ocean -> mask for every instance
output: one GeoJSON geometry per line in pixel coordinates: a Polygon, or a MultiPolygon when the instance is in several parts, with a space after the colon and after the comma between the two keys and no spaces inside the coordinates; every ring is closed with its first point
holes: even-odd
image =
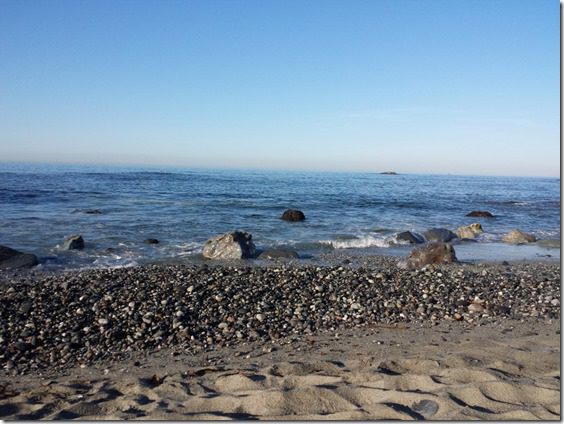
{"type": "Polygon", "coordinates": [[[454,231],[460,226],[481,222],[485,232],[475,242],[459,242],[454,244],[459,260],[471,261],[532,260],[560,260],[560,248],[544,248],[537,244],[513,246],[501,242],[502,236],[514,228],[531,233],[539,239],[560,239],[560,178],[501,177],[327,172],[301,172],[88,166],[0,163],[0,244],[39,256],[41,269],[65,269],[130,266],[165,260],[197,260],[205,241],[212,236],[238,229],[250,232],[258,249],[273,247],[290,247],[305,257],[313,258],[323,252],[338,250],[358,255],[385,255],[406,256],[413,247],[399,244],[393,235],[406,230],[422,233],[429,228],[442,227],[454,231]],[[87,246],[81,251],[63,251],[61,247],[66,237],[81,233],[87,246]],[[287,208],[301,209],[307,217],[304,222],[292,223],[279,219],[287,208]],[[494,219],[465,217],[472,210],[486,210],[496,215],[494,219]],[[160,244],[144,244],[146,238],[157,238],[160,244]]]}

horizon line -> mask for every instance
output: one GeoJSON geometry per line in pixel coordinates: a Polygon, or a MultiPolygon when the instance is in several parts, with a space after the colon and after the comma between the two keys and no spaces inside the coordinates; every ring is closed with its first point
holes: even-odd
{"type": "Polygon", "coordinates": [[[481,174],[424,172],[397,171],[393,169],[372,170],[356,169],[325,169],[301,168],[272,168],[256,166],[223,166],[201,165],[182,165],[134,162],[108,162],[110,163],[77,161],[76,162],[66,161],[17,160],[0,160],[0,164],[25,165],[35,165],[89,167],[126,168],[164,168],[181,170],[207,170],[211,171],[262,172],[328,173],[343,174],[378,174],[382,175],[392,172],[396,174],[389,177],[405,175],[442,176],[475,177],[523,178],[542,178],[561,179],[562,169],[558,176],[548,175],[520,175],[498,174],[481,174]]]}

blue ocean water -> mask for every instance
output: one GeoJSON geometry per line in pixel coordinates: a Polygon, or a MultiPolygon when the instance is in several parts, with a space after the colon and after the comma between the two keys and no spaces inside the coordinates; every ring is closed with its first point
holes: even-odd
{"type": "Polygon", "coordinates": [[[396,245],[394,234],[406,230],[421,232],[433,227],[455,228],[480,221],[485,231],[475,243],[461,243],[455,246],[459,258],[470,260],[528,259],[548,255],[555,260],[560,258],[560,250],[528,246],[510,246],[500,242],[502,235],[515,228],[535,234],[539,239],[560,239],[560,180],[556,178],[531,178],[423,175],[384,175],[376,173],[353,173],[209,170],[21,164],[0,164],[0,244],[38,255],[44,268],[126,266],[172,258],[189,258],[198,255],[204,242],[211,236],[237,229],[249,231],[259,249],[274,246],[288,246],[307,256],[338,249],[375,254],[406,255],[412,247],[396,245]],[[83,234],[87,247],[82,251],[62,251],[61,246],[65,238],[73,234],[83,234]],[[287,208],[298,208],[306,214],[306,222],[288,223],[279,218],[287,208]],[[495,219],[471,218],[464,215],[473,210],[486,210],[496,215],[495,219]],[[161,243],[151,246],[142,242],[147,238],[157,238],[161,243]],[[102,214],[84,213],[97,208],[102,214]]]}

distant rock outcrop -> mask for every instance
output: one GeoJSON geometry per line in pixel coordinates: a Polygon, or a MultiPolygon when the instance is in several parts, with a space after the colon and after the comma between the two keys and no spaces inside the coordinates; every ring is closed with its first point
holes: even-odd
{"type": "Polygon", "coordinates": [[[252,239],[252,235],[249,233],[241,231],[235,231],[208,239],[203,246],[202,254],[205,258],[212,259],[244,259],[254,257],[256,249],[252,239]]]}
{"type": "Polygon", "coordinates": [[[459,238],[463,238],[472,239],[479,235],[479,234],[483,233],[483,229],[480,223],[472,223],[471,225],[459,227],[456,232],[459,238]]]}
{"type": "Polygon", "coordinates": [[[519,230],[512,230],[502,238],[502,242],[503,241],[510,244],[523,244],[535,242],[537,240],[535,236],[531,234],[525,233],[519,230]]]}
{"type": "Polygon", "coordinates": [[[495,216],[489,212],[487,211],[473,211],[465,215],[468,217],[481,217],[494,218],[495,216]]]}
{"type": "Polygon", "coordinates": [[[448,242],[452,240],[458,236],[451,231],[447,229],[441,228],[433,228],[424,232],[423,234],[427,241],[431,242],[433,241],[444,242],[448,242]]]}
{"type": "Polygon", "coordinates": [[[5,246],[0,246],[0,268],[27,268],[32,267],[38,264],[38,259],[36,255],[23,253],[5,246]]]}
{"type": "Polygon", "coordinates": [[[413,250],[410,254],[407,260],[407,267],[411,269],[418,269],[430,264],[445,264],[457,262],[455,251],[452,245],[448,243],[436,242],[431,242],[424,246],[413,250]]]}
{"type": "Polygon", "coordinates": [[[63,245],[63,250],[80,250],[84,248],[84,241],[82,236],[80,235],[72,235],[66,239],[63,245]]]}
{"type": "Polygon", "coordinates": [[[303,212],[299,210],[289,209],[285,211],[284,211],[280,219],[291,222],[296,222],[305,220],[305,216],[303,212]]]}

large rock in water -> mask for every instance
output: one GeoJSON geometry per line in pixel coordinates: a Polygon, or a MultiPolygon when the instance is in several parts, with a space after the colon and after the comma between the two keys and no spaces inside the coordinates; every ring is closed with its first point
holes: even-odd
{"type": "Polygon", "coordinates": [[[84,241],[81,235],[75,235],[68,237],[65,241],[63,245],[63,249],[66,250],[80,250],[84,248],[84,241]]]}
{"type": "Polygon", "coordinates": [[[254,257],[256,249],[250,233],[239,231],[235,231],[208,239],[203,246],[202,254],[205,258],[212,259],[244,259],[254,257]]]}
{"type": "Polygon", "coordinates": [[[474,223],[467,226],[463,226],[458,228],[456,232],[459,238],[465,238],[470,239],[474,238],[480,234],[484,232],[480,223],[474,223]]]}
{"type": "Polygon", "coordinates": [[[502,238],[502,241],[512,244],[524,244],[534,242],[537,240],[535,236],[531,234],[525,233],[519,230],[512,230],[502,238]]]}
{"type": "Polygon", "coordinates": [[[404,232],[397,233],[395,237],[397,241],[403,241],[407,242],[411,244],[417,244],[424,243],[424,239],[419,234],[411,232],[412,231],[404,231],[404,232]]]}
{"type": "Polygon", "coordinates": [[[488,211],[473,211],[467,214],[466,215],[466,216],[471,217],[483,217],[492,218],[495,216],[488,211]]]}
{"type": "Polygon", "coordinates": [[[0,246],[0,268],[25,268],[34,266],[38,264],[38,260],[36,256],[32,254],[26,254],[10,248],[5,246],[0,246]]]}
{"type": "Polygon", "coordinates": [[[303,212],[299,210],[288,209],[282,214],[281,219],[292,222],[302,221],[305,220],[305,216],[303,212]]]}
{"type": "Polygon", "coordinates": [[[441,228],[433,228],[423,233],[427,241],[431,242],[435,241],[440,242],[448,242],[457,237],[457,235],[451,231],[447,229],[441,228]]]}
{"type": "Polygon", "coordinates": [[[430,264],[445,264],[457,262],[454,248],[451,244],[439,242],[431,242],[422,247],[414,249],[410,254],[407,261],[407,267],[411,269],[418,269],[430,264]]]}

